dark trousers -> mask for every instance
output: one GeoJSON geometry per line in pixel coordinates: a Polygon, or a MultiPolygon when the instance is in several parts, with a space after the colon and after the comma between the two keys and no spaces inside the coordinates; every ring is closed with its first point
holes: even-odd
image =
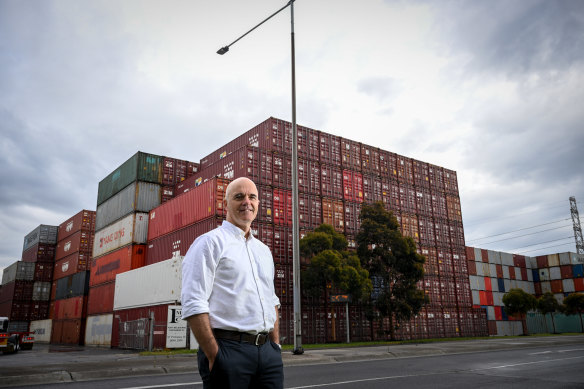
{"type": "Polygon", "coordinates": [[[198,366],[204,389],[244,389],[252,388],[283,389],[283,365],[281,351],[278,345],[270,341],[260,346],[248,343],[222,339],[217,339],[219,350],[211,371],[209,371],[209,362],[202,350],[198,350],[198,366]]]}

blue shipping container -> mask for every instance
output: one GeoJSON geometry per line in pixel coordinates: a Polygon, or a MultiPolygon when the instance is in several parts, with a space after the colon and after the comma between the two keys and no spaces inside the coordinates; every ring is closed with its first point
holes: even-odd
{"type": "Polygon", "coordinates": [[[573,269],[572,270],[574,279],[575,278],[579,278],[584,277],[584,265],[580,264],[576,265],[573,265],[573,269]]]}
{"type": "Polygon", "coordinates": [[[505,291],[504,279],[500,278],[497,278],[497,280],[499,291],[500,292],[504,293],[505,291]]]}
{"type": "Polygon", "coordinates": [[[532,269],[533,279],[534,282],[540,282],[540,279],[538,269],[532,269]]]}

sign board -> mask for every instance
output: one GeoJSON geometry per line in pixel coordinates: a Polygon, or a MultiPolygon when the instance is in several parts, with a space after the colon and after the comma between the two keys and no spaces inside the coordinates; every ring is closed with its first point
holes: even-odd
{"type": "Polygon", "coordinates": [[[344,294],[340,295],[331,295],[330,298],[332,303],[338,303],[351,302],[351,296],[347,294],[344,294]]]}
{"type": "Polygon", "coordinates": [[[167,327],[166,348],[186,348],[187,332],[187,322],[184,320],[182,320],[182,306],[178,305],[169,305],[168,308],[167,327]]]}

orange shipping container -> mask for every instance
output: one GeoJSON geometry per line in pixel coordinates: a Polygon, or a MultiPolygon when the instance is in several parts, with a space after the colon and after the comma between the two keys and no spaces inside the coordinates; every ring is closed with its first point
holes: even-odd
{"type": "Polygon", "coordinates": [[[90,286],[93,286],[109,282],[114,281],[117,274],[123,273],[127,271],[143,267],[145,263],[146,253],[146,245],[130,245],[117,250],[104,256],[92,260],[91,265],[90,286]]]}
{"type": "Polygon", "coordinates": [[[344,232],[344,208],[342,200],[322,199],[323,223],[331,225],[339,232],[344,232]]]}
{"type": "Polygon", "coordinates": [[[562,280],[552,280],[551,283],[551,287],[552,293],[556,294],[559,293],[563,293],[563,285],[562,280]]]}
{"type": "Polygon", "coordinates": [[[86,317],[87,300],[87,296],[76,296],[78,297],[67,298],[69,299],[56,300],[54,303],[54,308],[53,319],[57,320],[68,319],[80,319],[86,317]]]}

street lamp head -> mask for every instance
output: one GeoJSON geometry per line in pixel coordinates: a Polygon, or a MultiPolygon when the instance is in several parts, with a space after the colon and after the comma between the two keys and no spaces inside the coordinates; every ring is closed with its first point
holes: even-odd
{"type": "Polygon", "coordinates": [[[228,52],[230,47],[226,46],[221,48],[217,51],[217,54],[222,55],[228,52]]]}

